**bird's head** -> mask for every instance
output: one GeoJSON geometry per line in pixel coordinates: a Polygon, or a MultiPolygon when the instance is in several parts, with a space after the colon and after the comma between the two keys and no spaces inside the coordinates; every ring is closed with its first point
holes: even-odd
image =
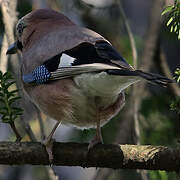
{"type": "Polygon", "coordinates": [[[18,49],[19,50],[21,51],[23,47],[22,42],[22,38],[24,33],[24,29],[27,28],[29,23],[28,18],[29,14],[27,14],[27,15],[21,18],[18,22],[16,26],[16,34],[17,42],[16,40],[13,44],[12,43],[9,47],[6,53],[7,54],[13,54],[17,53],[18,49]]]}
{"type": "MultiPolygon", "coordinates": [[[[9,46],[8,50],[7,50],[6,54],[13,54],[17,53],[18,50],[22,51],[23,47],[25,47],[27,43],[31,40],[32,36],[38,32],[47,33],[51,28],[49,27],[49,23],[54,26],[59,25],[63,26],[65,23],[66,27],[68,25],[73,25],[75,24],[62,14],[52,10],[48,9],[39,9],[31,12],[26,15],[19,20],[16,26],[16,35],[17,41],[9,46]],[[52,23],[53,21],[53,25],[52,23]]],[[[36,35],[36,37],[38,36],[40,35],[36,35]]]]}

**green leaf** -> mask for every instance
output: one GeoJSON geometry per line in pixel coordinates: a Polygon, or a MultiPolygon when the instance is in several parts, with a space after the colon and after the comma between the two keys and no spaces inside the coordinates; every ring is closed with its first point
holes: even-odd
{"type": "Polygon", "coordinates": [[[2,102],[4,104],[7,102],[3,99],[5,98],[0,98],[0,102],[2,102]]]}
{"type": "Polygon", "coordinates": [[[7,89],[13,84],[17,82],[15,81],[11,81],[13,82],[8,82],[5,86],[6,90],[7,89]]]}
{"type": "Polygon", "coordinates": [[[0,110],[0,114],[3,115],[7,114],[6,111],[2,110],[0,110]]]}
{"type": "Polygon", "coordinates": [[[177,79],[178,84],[180,81],[180,75],[177,79]]]}
{"type": "Polygon", "coordinates": [[[8,103],[10,104],[8,105],[11,105],[16,101],[22,98],[20,97],[16,96],[18,97],[14,97],[10,99],[8,103]]]}
{"type": "Polygon", "coordinates": [[[167,23],[167,26],[169,26],[173,20],[173,17],[171,17],[167,23]]]}
{"type": "Polygon", "coordinates": [[[3,75],[1,71],[0,70],[0,78],[1,80],[3,75]]]}
{"type": "Polygon", "coordinates": [[[171,26],[170,32],[173,32],[173,26],[171,26]]]}
{"type": "Polygon", "coordinates": [[[175,25],[174,30],[175,33],[177,30],[177,25],[175,25]]]}
{"type": "Polygon", "coordinates": [[[13,90],[8,93],[14,94],[18,92],[18,89],[14,90],[13,90]]]}
{"type": "Polygon", "coordinates": [[[12,107],[13,111],[19,112],[23,112],[23,109],[16,107],[12,107]]]}
{"type": "Polygon", "coordinates": [[[7,72],[5,73],[4,73],[2,77],[4,80],[5,81],[9,79],[12,79],[12,75],[8,72],[7,72]]]}
{"type": "Polygon", "coordinates": [[[168,6],[167,9],[166,7],[162,13],[163,16],[164,14],[168,13],[167,19],[168,19],[166,24],[167,26],[171,26],[169,30],[171,32],[175,32],[177,34],[177,38],[180,39],[180,30],[179,32],[180,28],[180,2],[177,2],[176,4],[175,2],[173,6],[168,6]]]}
{"type": "Polygon", "coordinates": [[[165,8],[161,14],[162,15],[163,15],[171,11],[174,7],[175,6],[169,6],[165,8]]]}
{"type": "Polygon", "coordinates": [[[23,112],[16,112],[16,115],[19,116],[23,114],[23,112]]]}
{"type": "Polygon", "coordinates": [[[8,99],[12,96],[13,97],[17,95],[15,94],[19,91],[18,90],[14,90],[9,92],[8,93],[7,95],[8,99]]]}
{"type": "Polygon", "coordinates": [[[13,115],[12,120],[13,121],[18,118],[18,115],[13,115]]]}
{"type": "Polygon", "coordinates": [[[7,112],[8,112],[8,108],[6,106],[2,106],[4,107],[1,107],[1,109],[7,112]]]}
{"type": "Polygon", "coordinates": [[[17,95],[18,90],[13,90],[9,91],[9,87],[15,83],[16,82],[11,79],[13,79],[12,75],[8,72],[7,72],[3,74],[0,70],[0,113],[2,121],[3,122],[7,123],[11,123],[20,115],[22,115],[23,111],[22,109],[17,107],[13,107],[12,104],[16,102],[16,101],[21,98],[18,96],[17,95]]]}
{"type": "Polygon", "coordinates": [[[11,122],[9,118],[5,117],[2,117],[2,121],[5,123],[10,123],[11,122]]]}
{"type": "Polygon", "coordinates": [[[178,39],[180,39],[180,31],[179,29],[178,39]]]}

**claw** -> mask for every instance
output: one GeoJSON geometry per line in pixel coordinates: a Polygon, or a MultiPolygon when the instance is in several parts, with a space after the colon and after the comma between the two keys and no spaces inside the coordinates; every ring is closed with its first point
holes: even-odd
{"type": "Polygon", "coordinates": [[[57,122],[49,135],[42,143],[45,145],[47,153],[48,153],[50,165],[52,166],[53,158],[53,151],[52,153],[53,149],[53,144],[55,141],[52,137],[54,133],[57,128],[61,123],[62,122],[57,122]]]}
{"type": "Polygon", "coordinates": [[[53,161],[53,144],[55,141],[55,139],[51,139],[49,140],[47,139],[43,141],[42,144],[44,144],[46,148],[47,154],[48,152],[49,160],[50,165],[52,165],[53,161]]]}
{"type": "Polygon", "coordinates": [[[103,144],[103,140],[101,134],[100,137],[99,136],[98,138],[96,134],[94,137],[90,142],[88,146],[88,151],[89,151],[93,148],[98,144],[103,144]]]}

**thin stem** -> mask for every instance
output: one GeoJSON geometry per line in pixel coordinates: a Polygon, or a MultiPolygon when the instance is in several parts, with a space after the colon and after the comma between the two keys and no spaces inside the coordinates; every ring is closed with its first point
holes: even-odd
{"type": "Polygon", "coordinates": [[[15,122],[13,122],[9,123],[9,124],[14,132],[16,136],[16,142],[20,142],[22,138],[19,133],[14,123],[15,122]]]}
{"type": "Polygon", "coordinates": [[[36,142],[37,140],[29,124],[24,118],[22,115],[20,118],[23,128],[24,126],[25,131],[29,137],[31,141],[36,142]]]}
{"type": "MultiPolygon", "coordinates": [[[[137,69],[138,64],[137,61],[138,58],[137,49],[134,37],[130,26],[127,18],[123,9],[119,0],[117,1],[122,17],[123,21],[125,25],[129,38],[132,51],[133,63],[135,69],[137,69]]],[[[136,86],[137,85],[133,85],[132,98],[134,102],[133,109],[133,117],[134,121],[136,138],[135,142],[136,144],[140,144],[140,133],[138,117],[138,100],[136,95],[138,90],[136,86]]]]}
{"type": "MultiPolygon", "coordinates": [[[[167,62],[167,57],[166,59],[165,53],[164,53],[162,48],[160,48],[160,60],[159,58],[160,63],[160,67],[163,72],[168,78],[173,79],[173,77],[171,73],[170,69],[167,62]]],[[[180,97],[180,86],[179,88],[178,84],[174,83],[170,84],[169,83],[170,90],[171,88],[171,92],[175,95],[174,96],[180,97]]]]}
{"type": "Polygon", "coordinates": [[[57,128],[61,123],[61,121],[57,122],[56,123],[49,135],[45,140],[44,144],[49,144],[55,131],[57,128]]]}
{"type": "Polygon", "coordinates": [[[45,138],[45,132],[43,120],[41,115],[41,111],[40,113],[39,109],[35,110],[37,111],[37,116],[39,123],[41,135],[41,140],[44,140],[45,138]]]}
{"type": "Polygon", "coordinates": [[[135,69],[137,68],[137,58],[138,58],[136,45],[134,37],[132,32],[128,21],[124,11],[119,0],[117,1],[122,17],[124,22],[129,38],[132,51],[133,60],[133,64],[135,69]]]}

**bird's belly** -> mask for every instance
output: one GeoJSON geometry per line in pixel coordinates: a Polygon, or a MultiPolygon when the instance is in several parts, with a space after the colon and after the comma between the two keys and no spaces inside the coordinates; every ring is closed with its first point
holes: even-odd
{"type": "Polygon", "coordinates": [[[125,100],[123,90],[135,82],[139,81],[139,77],[122,76],[124,77],[110,75],[105,72],[99,73],[85,73],[74,77],[74,81],[77,87],[71,90],[72,97],[73,111],[73,115],[77,121],[75,124],[77,126],[83,128],[95,127],[97,122],[97,113],[99,113],[99,117],[102,125],[106,123],[114,116],[118,113],[124,104],[125,100]],[[99,108],[99,112],[97,111],[99,108]]]}
{"type": "Polygon", "coordinates": [[[110,75],[105,72],[101,72],[99,73],[85,73],[74,77],[74,80],[77,85],[86,95],[91,96],[98,96],[103,97],[116,96],[129,86],[141,80],[140,79],[139,77],[131,76],[126,76],[110,75]]]}
{"type": "MultiPolygon", "coordinates": [[[[101,127],[102,126],[106,123],[115,115],[119,112],[120,108],[121,107],[116,104],[119,104],[120,95],[106,97],[86,96],[82,90],[79,90],[79,93],[75,93],[76,95],[77,96],[72,96],[73,112],[74,121],[73,122],[74,125],[83,129],[86,128],[96,127],[98,119],[99,120],[100,120],[101,127]]],[[[122,100],[124,104],[124,99],[122,99],[122,100]]],[[[67,121],[66,121],[67,123],[69,122],[67,121]]],[[[75,90],[74,88],[73,91],[75,90]]]]}
{"type": "Polygon", "coordinates": [[[114,84],[110,78],[110,77],[106,78],[104,76],[108,75],[102,73],[100,76],[95,74],[87,73],[88,74],[79,75],[74,78],[74,80],[76,84],[76,88],[71,89],[72,98],[73,110],[73,115],[77,121],[74,125],[79,127],[84,128],[96,127],[98,119],[99,117],[101,126],[102,126],[118,113],[123,106],[125,102],[125,99],[123,91],[123,87],[114,84]],[[102,77],[103,77],[105,78],[103,80],[102,77]]]}
{"type": "Polygon", "coordinates": [[[25,88],[26,92],[31,96],[37,106],[46,114],[50,117],[56,120],[64,122],[62,124],[72,125],[81,128],[86,128],[95,127],[97,122],[97,113],[99,113],[99,117],[101,122],[101,126],[108,122],[113,116],[117,114],[124,103],[124,97],[122,92],[116,95],[102,96],[97,96],[93,94],[87,94],[82,87],[77,86],[73,80],[69,79],[65,79],[63,80],[59,80],[50,84],[36,86],[27,89],[25,88]],[[96,110],[99,109],[99,111],[96,110]]]}

